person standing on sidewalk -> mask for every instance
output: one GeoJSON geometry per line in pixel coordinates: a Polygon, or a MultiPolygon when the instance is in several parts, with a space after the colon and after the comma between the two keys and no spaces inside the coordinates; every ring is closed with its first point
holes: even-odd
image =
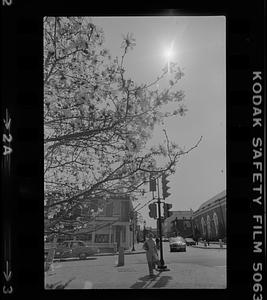
{"type": "Polygon", "coordinates": [[[155,243],[153,239],[153,235],[151,232],[148,236],[148,239],[144,242],[143,249],[146,250],[146,254],[149,271],[149,275],[151,276],[155,276],[154,275],[153,269],[155,269],[155,264],[159,265],[159,261],[156,244],[155,243]]]}

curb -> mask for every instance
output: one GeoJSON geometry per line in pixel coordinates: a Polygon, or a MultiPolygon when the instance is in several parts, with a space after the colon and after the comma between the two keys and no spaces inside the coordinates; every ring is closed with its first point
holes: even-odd
{"type": "MultiPolygon", "coordinates": [[[[124,252],[124,255],[129,255],[140,254],[144,254],[147,252],[143,251],[139,252],[141,251],[134,251],[132,252],[124,252]]],[[[119,254],[118,252],[116,253],[108,253],[96,254],[93,256],[114,256],[119,254]]]]}
{"type": "Polygon", "coordinates": [[[143,251],[135,251],[131,252],[126,252],[123,254],[128,255],[140,254],[144,254],[147,252],[143,251]]]}
{"type": "Polygon", "coordinates": [[[224,248],[218,247],[214,247],[206,246],[208,247],[202,246],[197,246],[193,245],[191,247],[195,248],[208,249],[212,249],[225,250],[228,248],[226,247],[222,247],[224,248]]]}
{"type": "MultiPolygon", "coordinates": [[[[116,256],[120,254],[117,252],[115,253],[104,253],[96,254],[92,256],[89,257],[93,257],[110,256],[116,256]]],[[[140,254],[144,254],[147,252],[143,251],[136,251],[132,252],[124,252],[124,255],[129,255],[140,254]]],[[[53,262],[68,261],[78,260],[77,258],[73,258],[65,259],[62,260],[58,258],[53,259],[53,262]]]]}

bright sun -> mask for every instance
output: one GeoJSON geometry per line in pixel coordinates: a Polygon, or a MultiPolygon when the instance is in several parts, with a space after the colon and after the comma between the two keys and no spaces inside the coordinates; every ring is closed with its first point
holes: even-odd
{"type": "Polygon", "coordinates": [[[174,52],[172,48],[171,47],[166,49],[165,48],[164,54],[165,58],[169,61],[174,57],[174,52]]]}
{"type": "Polygon", "coordinates": [[[175,54],[175,52],[173,48],[174,44],[172,43],[170,46],[165,48],[163,54],[165,58],[165,60],[166,58],[168,62],[174,58],[175,54]]]}

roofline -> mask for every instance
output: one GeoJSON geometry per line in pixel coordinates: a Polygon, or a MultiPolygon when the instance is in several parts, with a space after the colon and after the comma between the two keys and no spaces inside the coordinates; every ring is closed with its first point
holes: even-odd
{"type": "Polygon", "coordinates": [[[218,204],[218,203],[215,202],[226,202],[222,200],[226,199],[226,195],[222,197],[217,199],[214,199],[214,201],[206,205],[205,205],[194,212],[193,215],[197,214],[202,211],[208,208],[212,208],[214,206],[218,204]]]}

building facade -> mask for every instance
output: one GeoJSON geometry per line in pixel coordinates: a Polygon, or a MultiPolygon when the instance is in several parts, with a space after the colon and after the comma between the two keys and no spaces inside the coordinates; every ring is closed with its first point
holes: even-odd
{"type": "MultiPolygon", "coordinates": [[[[76,238],[85,241],[89,244],[97,246],[102,252],[114,249],[115,252],[119,247],[123,247],[124,249],[128,249],[132,247],[133,241],[133,235],[131,230],[130,232],[130,225],[132,221],[130,219],[130,215],[133,208],[132,202],[129,197],[116,196],[118,197],[110,198],[104,206],[102,212],[99,213],[92,221],[88,222],[87,227],[81,230],[75,234],[76,238]]],[[[136,241],[136,237],[134,234],[135,239],[136,241]]]]}
{"type": "Polygon", "coordinates": [[[192,237],[193,233],[192,226],[192,222],[193,210],[188,210],[184,211],[171,211],[172,215],[168,218],[164,220],[162,228],[163,228],[163,235],[167,237],[173,236],[177,236],[178,235],[184,237],[192,237]]]}
{"type": "MultiPolygon", "coordinates": [[[[101,252],[117,251],[118,247],[123,247],[125,249],[129,249],[133,244],[133,237],[136,243],[136,231],[134,234],[130,229],[130,224],[133,222],[130,217],[132,215],[133,205],[129,196],[122,196],[118,195],[108,199],[100,212],[98,208],[98,199],[91,200],[87,202],[84,202],[83,206],[77,207],[74,213],[76,218],[86,222],[84,222],[85,226],[81,229],[75,231],[68,234],[63,234],[58,237],[57,241],[60,242],[67,239],[73,239],[85,241],[88,245],[93,245],[99,248],[101,252]],[[98,213],[93,217],[91,217],[93,211],[98,211],[98,213]]],[[[64,227],[68,230],[67,223],[64,227]]],[[[70,221],[70,230],[72,226],[70,221]]]]}
{"type": "Polygon", "coordinates": [[[193,214],[193,218],[192,222],[193,226],[193,234],[194,238],[200,238],[210,240],[226,239],[226,191],[224,190],[207,201],[202,204],[193,214]]]}

